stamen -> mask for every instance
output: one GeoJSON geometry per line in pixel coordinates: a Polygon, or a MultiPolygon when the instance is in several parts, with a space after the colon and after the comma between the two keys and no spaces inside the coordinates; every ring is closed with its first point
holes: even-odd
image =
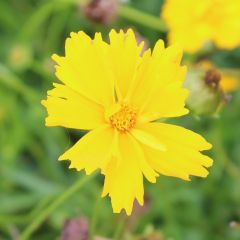
{"type": "Polygon", "coordinates": [[[119,111],[110,116],[109,121],[111,126],[116,129],[122,133],[128,132],[129,131],[135,126],[137,118],[137,114],[135,110],[134,110],[126,104],[121,104],[121,107],[119,111]]]}

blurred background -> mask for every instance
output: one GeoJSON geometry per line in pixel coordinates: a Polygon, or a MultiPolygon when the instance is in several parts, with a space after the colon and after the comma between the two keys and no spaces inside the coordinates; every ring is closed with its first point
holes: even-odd
{"type": "MultiPolygon", "coordinates": [[[[85,173],[68,170],[68,162],[57,162],[58,157],[85,133],[58,127],[46,128],[44,124],[46,112],[39,102],[46,97],[46,91],[52,87],[52,83],[57,81],[51,56],[53,53],[64,54],[64,42],[71,31],[83,30],[91,36],[97,31],[102,32],[106,40],[110,28],[125,29],[132,27],[136,32],[140,40],[144,40],[146,46],[152,47],[159,38],[163,38],[167,44],[167,28],[160,16],[163,0],[131,0],[122,2],[110,1],[102,5],[97,0],[92,2],[72,0],[0,0],[0,240],[19,239],[19,235],[55,197],[70,186],[85,173]]],[[[201,133],[215,147],[208,153],[214,160],[214,164],[207,179],[193,178],[190,183],[178,179],[161,176],[155,184],[145,183],[146,197],[144,208],[136,206],[133,214],[129,219],[123,214],[113,215],[109,198],[100,199],[103,178],[99,175],[55,210],[28,239],[49,240],[57,239],[66,240],[108,239],[145,240],[240,240],[240,94],[237,87],[240,77],[240,48],[223,50],[207,46],[201,50],[184,56],[184,61],[189,67],[189,75],[185,85],[193,90],[193,99],[187,102],[192,112],[188,116],[170,121],[201,133]],[[228,89],[218,88],[219,73],[235,86],[228,89]]]]}

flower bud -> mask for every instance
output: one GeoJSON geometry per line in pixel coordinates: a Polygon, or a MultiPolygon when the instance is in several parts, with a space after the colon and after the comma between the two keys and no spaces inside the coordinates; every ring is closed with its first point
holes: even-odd
{"type": "Polygon", "coordinates": [[[82,7],[82,11],[88,19],[94,22],[107,25],[111,24],[115,19],[117,15],[118,7],[118,0],[90,0],[90,2],[84,6],[82,7]]]}
{"type": "Polygon", "coordinates": [[[188,108],[198,115],[211,115],[217,112],[219,107],[223,101],[223,94],[219,86],[221,79],[221,75],[219,71],[215,69],[210,69],[206,71],[205,69],[197,67],[193,67],[193,68],[189,70],[184,85],[189,91],[189,96],[186,102],[188,108]]]}

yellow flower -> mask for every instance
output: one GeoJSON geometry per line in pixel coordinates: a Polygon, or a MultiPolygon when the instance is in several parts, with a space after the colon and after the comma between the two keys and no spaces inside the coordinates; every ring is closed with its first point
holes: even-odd
{"type": "Polygon", "coordinates": [[[240,43],[240,0],[203,0],[199,1],[193,0],[165,0],[165,3],[163,7],[163,17],[170,29],[169,36],[170,43],[177,42],[181,43],[185,50],[189,52],[195,52],[201,49],[205,43],[210,42],[208,41],[215,43],[217,47],[229,49],[237,47],[240,43]]]}
{"type": "Polygon", "coordinates": [[[118,34],[114,29],[109,34],[110,40],[109,44],[103,41],[100,33],[96,33],[93,40],[83,32],[71,33],[71,37],[66,40],[65,57],[53,55],[53,59],[57,62],[56,71],[57,76],[63,84],[54,84],[55,88],[49,91],[47,100],[43,100],[42,104],[46,107],[49,115],[46,119],[46,126],[60,126],[78,129],[91,130],[59,158],[59,160],[71,160],[70,168],[75,168],[79,171],[84,169],[88,175],[99,168],[105,177],[103,196],[110,195],[113,209],[116,214],[124,208],[129,215],[132,210],[132,206],[135,199],[142,205],[144,192],[143,183],[143,176],[152,183],[156,182],[156,176],[163,175],[177,177],[189,181],[191,175],[206,177],[209,172],[204,168],[212,165],[212,160],[199,152],[212,147],[201,136],[193,132],[177,126],[164,123],[158,123],[154,121],[163,118],[176,117],[187,114],[188,110],[184,107],[187,91],[182,86],[186,71],[185,67],[180,65],[182,54],[181,50],[176,46],[172,46],[165,49],[163,41],[159,40],[156,44],[152,53],[150,49],[141,54],[142,44],[138,45],[131,29],[125,33],[121,30],[118,34]]]}

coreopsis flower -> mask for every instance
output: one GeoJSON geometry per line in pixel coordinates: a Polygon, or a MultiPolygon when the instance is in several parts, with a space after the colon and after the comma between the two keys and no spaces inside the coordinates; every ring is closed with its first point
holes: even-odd
{"type": "Polygon", "coordinates": [[[180,65],[182,51],[176,46],[165,48],[162,39],[157,42],[152,52],[147,50],[141,55],[143,43],[138,46],[133,32],[130,28],[126,33],[113,30],[109,33],[110,43],[103,41],[100,33],[96,33],[93,40],[83,32],[71,33],[71,37],[66,40],[65,51],[65,56],[61,57],[54,54],[53,59],[57,62],[56,75],[62,83],[54,83],[54,89],[49,91],[47,100],[42,101],[48,112],[46,126],[60,126],[77,129],[90,130],[75,145],[60,156],[58,160],[71,160],[70,168],[75,168],[79,171],[84,169],[88,175],[99,168],[105,177],[103,196],[110,195],[113,211],[117,213],[124,209],[130,215],[135,198],[142,206],[144,193],[143,180],[145,178],[154,184],[158,175],[174,176],[189,182],[190,175],[205,177],[209,174],[206,168],[212,165],[212,160],[200,152],[212,148],[210,144],[201,136],[185,128],[155,121],[159,119],[177,117],[187,114],[188,110],[184,106],[188,92],[182,85],[186,72],[186,68],[180,65]]]}
{"type": "Polygon", "coordinates": [[[199,50],[208,42],[213,42],[217,47],[222,48],[231,49],[240,45],[240,0],[230,0],[226,1],[222,0],[203,0],[199,1],[191,0],[165,0],[165,3],[163,7],[162,15],[170,30],[169,33],[169,38],[170,42],[177,42],[181,43],[185,50],[189,52],[195,52],[199,50]]]}

